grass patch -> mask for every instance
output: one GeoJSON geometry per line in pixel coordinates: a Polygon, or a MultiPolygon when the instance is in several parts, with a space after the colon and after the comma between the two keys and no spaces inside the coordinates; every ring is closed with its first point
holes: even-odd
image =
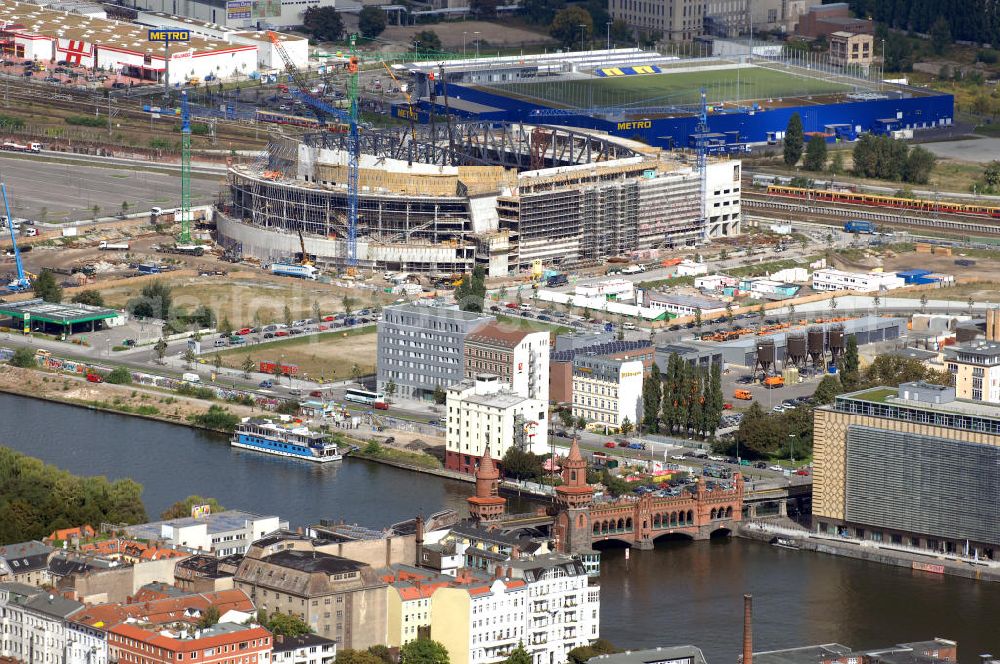
{"type": "MultiPolygon", "coordinates": [[[[375,325],[341,332],[298,336],[249,347],[230,348],[219,352],[223,366],[241,369],[248,354],[256,366],[261,361],[281,362],[299,366],[299,376],[305,374],[313,378],[334,380],[351,378],[354,365],[358,366],[363,376],[374,372],[376,350],[375,325]]],[[[202,360],[211,365],[214,361],[215,353],[209,352],[202,355],[202,360]]]]}
{"type": "Polygon", "coordinates": [[[693,276],[678,276],[660,280],[642,282],[638,284],[638,288],[649,290],[655,289],[663,287],[693,286],[695,277],[693,276]]]}
{"type": "Polygon", "coordinates": [[[428,454],[420,452],[412,452],[386,447],[376,442],[371,441],[354,455],[361,457],[376,460],[384,460],[427,468],[437,469],[442,467],[441,462],[436,458],[428,454]]]}
{"type": "Polygon", "coordinates": [[[876,388],[856,395],[856,398],[870,402],[885,403],[887,398],[897,396],[898,392],[897,388],[876,388]]]}
{"type": "Polygon", "coordinates": [[[153,406],[149,405],[132,406],[123,402],[118,400],[112,401],[103,401],[96,400],[82,402],[86,405],[97,409],[114,411],[127,414],[133,414],[147,416],[154,416],[160,413],[159,409],[153,406]]]}
{"type": "Polygon", "coordinates": [[[816,260],[816,256],[805,257],[801,263],[791,259],[778,260],[725,270],[727,274],[734,277],[740,277],[761,276],[785,269],[798,267],[816,260]]]}

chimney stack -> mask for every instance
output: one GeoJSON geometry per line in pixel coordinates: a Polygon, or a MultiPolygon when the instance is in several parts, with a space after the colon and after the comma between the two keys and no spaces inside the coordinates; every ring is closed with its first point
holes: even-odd
{"type": "Polygon", "coordinates": [[[752,664],[752,594],[744,594],[744,616],[743,647],[742,664],[752,664]]]}

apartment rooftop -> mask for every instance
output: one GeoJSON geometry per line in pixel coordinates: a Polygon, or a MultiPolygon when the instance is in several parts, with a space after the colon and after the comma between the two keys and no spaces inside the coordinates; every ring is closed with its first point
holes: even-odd
{"type": "Polygon", "coordinates": [[[162,529],[164,525],[179,528],[205,524],[209,534],[230,532],[247,528],[249,523],[258,520],[277,517],[260,515],[238,510],[228,510],[196,518],[192,517],[185,517],[130,526],[124,529],[130,536],[150,540],[163,538],[162,529]]]}
{"type": "Polygon", "coordinates": [[[984,402],[954,398],[954,388],[920,382],[916,383],[906,383],[897,388],[882,386],[837,396],[834,404],[820,408],[850,413],[901,420],[1000,435],[1000,406],[984,402]]]}
{"type": "MultiPolygon", "coordinates": [[[[409,303],[385,307],[382,314],[407,314],[429,318],[439,318],[469,322],[491,318],[491,316],[476,312],[464,311],[453,305],[445,306],[434,306],[409,303]]],[[[387,320],[383,316],[383,321],[387,320]]]]}
{"type": "Polygon", "coordinates": [[[341,574],[347,572],[356,572],[367,566],[363,563],[333,555],[315,551],[285,550],[266,556],[264,560],[268,563],[308,573],[319,572],[327,574],[341,574]]]}
{"type": "Polygon", "coordinates": [[[643,650],[638,650],[597,656],[587,660],[587,664],[668,664],[706,664],[706,660],[701,650],[695,646],[685,645],[681,646],[660,647],[643,650]]]}

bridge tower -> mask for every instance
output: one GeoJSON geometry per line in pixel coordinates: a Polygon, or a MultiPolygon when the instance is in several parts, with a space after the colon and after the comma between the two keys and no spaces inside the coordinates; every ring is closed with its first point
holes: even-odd
{"type": "Polygon", "coordinates": [[[563,483],[555,489],[556,499],[560,512],[556,522],[560,549],[567,553],[576,553],[588,551],[592,548],[592,536],[590,514],[590,507],[593,496],[593,489],[586,481],[586,463],[580,451],[578,440],[574,437],[569,455],[562,462],[562,475],[563,483]]]}
{"type": "Polygon", "coordinates": [[[499,470],[490,455],[489,449],[487,445],[475,475],[476,494],[467,499],[471,518],[479,525],[488,526],[501,522],[505,514],[506,499],[499,495],[499,470]]]}

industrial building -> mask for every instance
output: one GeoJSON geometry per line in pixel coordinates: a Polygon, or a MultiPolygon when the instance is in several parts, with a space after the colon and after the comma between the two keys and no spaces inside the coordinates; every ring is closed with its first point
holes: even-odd
{"type": "Polygon", "coordinates": [[[123,315],[116,310],[88,305],[71,303],[51,303],[38,298],[14,302],[0,303],[0,317],[8,317],[12,320],[7,326],[14,329],[47,332],[66,336],[79,332],[90,332],[105,328],[118,326],[124,323],[123,315]]]}
{"type": "Polygon", "coordinates": [[[819,324],[800,329],[760,336],[750,335],[724,342],[691,341],[683,344],[689,350],[680,354],[700,363],[708,362],[706,356],[719,354],[726,365],[748,367],[761,366],[765,369],[774,368],[777,364],[802,366],[809,365],[823,367],[830,363],[835,365],[837,359],[846,347],[847,338],[853,336],[859,346],[898,339],[906,333],[908,319],[865,316],[838,322],[819,324]]]}
{"type": "MultiPolygon", "coordinates": [[[[528,270],[536,263],[565,265],[600,260],[637,251],[695,245],[711,238],[740,234],[740,161],[710,159],[705,178],[707,215],[702,210],[702,177],[683,156],[672,155],[634,141],[608,137],[600,133],[520,124],[461,122],[448,125],[363,131],[361,137],[356,255],[358,267],[425,273],[465,273],[479,263],[494,277],[528,270]]],[[[327,132],[308,135],[303,141],[284,138],[271,143],[266,164],[233,165],[229,172],[231,203],[216,219],[220,243],[244,256],[267,261],[285,261],[301,257],[301,240],[309,257],[320,267],[342,267],[347,261],[348,156],[346,135],[327,132]]]]}
{"type": "Polygon", "coordinates": [[[590,358],[601,358],[615,360],[638,360],[642,362],[644,373],[648,374],[652,368],[654,353],[652,343],[648,340],[614,340],[614,333],[566,334],[558,335],[556,339],[556,349],[549,356],[549,394],[552,402],[567,404],[573,402],[573,373],[574,359],[578,356],[590,358]]]}
{"type": "Polygon", "coordinates": [[[334,6],[331,0],[182,0],[144,0],[143,4],[146,9],[176,15],[180,13],[186,18],[194,19],[240,30],[257,30],[267,28],[281,29],[301,27],[304,12],[311,7],[334,6]]]}
{"type": "Polygon", "coordinates": [[[5,55],[45,62],[58,61],[116,72],[137,78],[161,82],[167,77],[170,84],[182,84],[193,78],[246,76],[258,70],[257,47],[249,43],[231,43],[194,36],[182,45],[176,44],[166,53],[162,43],[149,41],[148,28],[134,24],[47,9],[29,3],[9,2],[0,5],[0,43],[5,55]]]}
{"type": "Polygon", "coordinates": [[[905,383],[896,388],[881,387],[837,396],[835,403],[814,410],[814,453],[813,520],[818,532],[923,549],[932,552],[947,552],[996,561],[1000,540],[1000,440],[1000,409],[995,405],[956,399],[955,388],[924,383],[905,383]]]}

